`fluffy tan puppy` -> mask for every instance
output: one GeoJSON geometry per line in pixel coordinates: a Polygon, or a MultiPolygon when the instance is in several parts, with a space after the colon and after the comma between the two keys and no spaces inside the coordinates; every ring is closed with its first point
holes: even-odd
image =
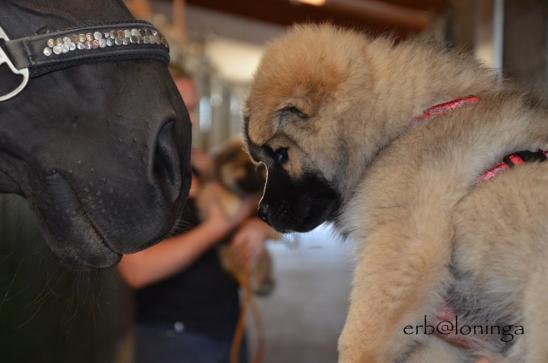
{"type": "Polygon", "coordinates": [[[512,151],[548,149],[548,116],[546,108],[527,95],[497,83],[492,73],[464,56],[413,41],[397,43],[388,38],[372,38],[328,25],[308,25],[294,27],[288,34],[270,44],[256,74],[246,106],[245,134],[249,155],[268,166],[268,176],[260,209],[261,217],[280,231],[307,231],[326,221],[333,221],[340,232],[356,241],[359,246],[349,312],[339,343],[340,363],[429,362],[471,362],[479,355],[506,362],[548,362],[548,261],[548,164],[533,163],[502,173],[492,180],[478,185],[478,177],[512,151]],[[487,327],[486,331],[464,334],[470,349],[456,348],[419,326],[435,326],[436,312],[449,303],[463,325],[487,327]],[[465,105],[417,126],[414,120],[430,106],[472,95],[479,97],[479,102],[465,105]],[[507,326],[513,327],[509,342],[507,326]]]}

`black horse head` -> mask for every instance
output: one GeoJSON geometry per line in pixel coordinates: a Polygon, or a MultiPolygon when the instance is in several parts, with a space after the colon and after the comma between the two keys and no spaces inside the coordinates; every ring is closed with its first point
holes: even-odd
{"type": "MultiPolygon", "coordinates": [[[[38,216],[51,249],[66,263],[76,267],[106,267],[117,263],[120,255],[142,249],[162,239],[173,229],[187,195],[190,181],[190,122],[184,106],[165,64],[151,59],[147,60],[113,61],[78,65],[32,79],[23,92],[8,101],[0,102],[0,192],[21,194],[30,201],[38,216]]],[[[131,16],[120,0],[1,0],[0,5],[0,25],[11,39],[88,25],[103,24],[132,20],[131,16]]],[[[3,65],[0,69],[0,96],[10,91],[19,80],[3,65]]]]}

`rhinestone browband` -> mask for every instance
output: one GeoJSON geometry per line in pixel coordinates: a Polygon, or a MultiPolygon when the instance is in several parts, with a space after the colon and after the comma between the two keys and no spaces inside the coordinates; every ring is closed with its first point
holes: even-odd
{"type": "Polygon", "coordinates": [[[54,32],[29,36],[17,39],[7,39],[3,45],[10,60],[17,69],[29,68],[32,78],[52,71],[87,62],[144,58],[154,58],[169,63],[169,46],[164,36],[149,23],[138,21],[82,27],[54,32]]]}
{"type": "Polygon", "coordinates": [[[164,36],[149,23],[140,21],[125,22],[81,27],[23,37],[12,40],[0,25],[0,66],[6,64],[12,73],[22,77],[20,84],[14,89],[5,94],[0,94],[0,102],[6,101],[16,96],[24,89],[31,78],[38,77],[48,73],[75,66],[88,63],[109,62],[116,62],[128,60],[151,59],[161,61],[168,65],[170,60],[168,42],[164,36]]]}
{"type": "Polygon", "coordinates": [[[43,49],[43,53],[47,58],[54,54],[58,55],[78,50],[87,50],[117,46],[126,46],[132,44],[153,44],[162,45],[167,48],[169,48],[167,41],[163,35],[156,30],[145,28],[141,29],[133,28],[131,29],[115,29],[108,31],[99,31],[83,33],[76,33],[57,38],[49,38],[46,43],[46,47],[43,49]]]}

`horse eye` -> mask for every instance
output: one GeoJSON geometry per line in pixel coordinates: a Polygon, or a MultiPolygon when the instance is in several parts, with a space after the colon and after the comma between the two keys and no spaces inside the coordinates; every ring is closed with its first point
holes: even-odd
{"type": "Polygon", "coordinates": [[[288,162],[288,149],[286,148],[280,148],[274,151],[274,158],[278,164],[282,165],[288,162]]]}

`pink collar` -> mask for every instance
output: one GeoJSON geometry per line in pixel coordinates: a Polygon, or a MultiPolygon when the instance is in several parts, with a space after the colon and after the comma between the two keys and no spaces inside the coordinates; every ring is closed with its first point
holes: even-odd
{"type": "Polygon", "coordinates": [[[422,115],[415,117],[412,121],[410,125],[413,128],[417,127],[425,123],[435,117],[441,115],[443,115],[449,112],[470,104],[474,104],[480,101],[480,98],[475,96],[467,96],[469,97],[460,98],[452,100],[447,102],[434,105],[425,110],[422,115]]]}
{"type": "MultiPolygon", "coordinates": [[[[525,163],[532,160],[537,161],[543,161],[548,159],[548,151],[540,150],[536,152],[523,151],[525,152],[517,152],[506,156],[503,161],[497,164],[483,173],[479,178],[479,182],[487,181],[493,178],[500,172],[525,163]]],[[[455,99],[448,102],[438,104],[430,107],[424,111],[422,115],[416,117],[410,122],[410,127],[415,128],[431,120],[431,119],[468,105],[478,103],[481,98],[474,96],[469,96],[467,97],[455,99]]]]}

